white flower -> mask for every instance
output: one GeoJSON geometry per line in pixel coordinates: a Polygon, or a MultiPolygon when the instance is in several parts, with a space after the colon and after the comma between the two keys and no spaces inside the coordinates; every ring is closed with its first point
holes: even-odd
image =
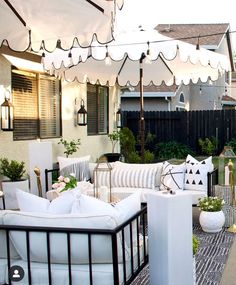
{"type": "Polygon", "coordinates": [[[75,173],[70,173],[70,176],[76,177],[75,173]]]}
{"type": "Polygon", "coordinates": [[[69,177],[65,177],[64,180],[65,183],[69,183],[70,182],[70,178],[69,177]]]}
{"type": "Polygon", "coordinates": [[[64,177],[63,176],[59,176],[58,179],[58,181],[64,181],[64,177]]]}

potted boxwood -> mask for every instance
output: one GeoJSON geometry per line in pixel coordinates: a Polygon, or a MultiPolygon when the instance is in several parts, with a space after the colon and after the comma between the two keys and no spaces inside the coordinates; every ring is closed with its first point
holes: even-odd
{"type": "Polygon", "coordinates": [[[5,200],[6,209],[18,209],[18,204],[16,198],[16,190],[19,189],[29,192],[29,182],[28,177],[24,176],[26,172],[25,165],[24,161],[19,162],[15,160],[10,160],[10,161],[6,158],[1,158],[0,161],[0,174],[3,175],[2,184],[2,189],[4,194],[5,200]]]}

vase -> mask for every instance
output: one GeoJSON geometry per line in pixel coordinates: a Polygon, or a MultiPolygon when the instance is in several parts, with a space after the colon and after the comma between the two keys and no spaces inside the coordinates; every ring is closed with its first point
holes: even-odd
{"type": "Polygon", "coordinates": [[[222,228],[225,222],[225,216],[222,210],[221,211],[213,212],[201,211],[199,218],[199,221],[203,231],[205,232],[212,233],[216,233],[222,230],[222,228]]]}

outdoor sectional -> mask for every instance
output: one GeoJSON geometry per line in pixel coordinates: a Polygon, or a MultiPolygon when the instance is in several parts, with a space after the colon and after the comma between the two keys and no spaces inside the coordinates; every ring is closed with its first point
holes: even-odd
{"type": "MultiPolygon", "coordinates": [[[[102,163],[98,165],[87,161],[86,173],[85,177],[93,183],[94,187],[93,191],[89,190],[89,195],[99,196],[99,192],[105,185],[111,193],[113,200],[120,200],[139,190],[142,192],[141,201],[145,203],[147,202],[147,195],[153,191],[171,191],[176,194],[180,191],[185,191],[192,196],[192,204],[197,205],[200,198],[213,195],[212,190],[213,185],[217,184],[218,178],[218,170],[213,168],[212,157],[208,157],[200,162],[190,155],[188,155],[183,163],[176,165],[172,164],[167,161],[148,164],[136,164],[126,163],[118,161],[107,164],[108,163],[102,163]]],[[[67,160],[73,162],[69,169],[77,170],[77,171],[81,176],[81,161],[76,162],[75,158],[68,158],[67,160]]],[[[46,179],[47,191],[48,189],[48,173],[53,170],[46,170],[46,179]]],[[[65,157],[63,161],[67,161],[65,157]]],[[[83,160],[83,168],[85,162],[83,160]]],[[[65,175],[65,171],[61,172],[65,175]]]]}
{"type": "Polygon", "coordinates": [[[114,216],[108,214],[92,215],[79,214],[55,215],[44,213],[35,213],[6,210],[0,211],[0,284],[10,284],[9,275],[10,268],[15,265],[23,267],[25,275],[23,279],[14,284],[26,285],[31,284],[43,285],[48,284],[62,285],[69,284],[113,285],[124,284],[130,284],[135,277],[148,262],[147,239],[145,235],[147,217],[146,219],[147,208],[143,208],[120,223],[114,216]]]}

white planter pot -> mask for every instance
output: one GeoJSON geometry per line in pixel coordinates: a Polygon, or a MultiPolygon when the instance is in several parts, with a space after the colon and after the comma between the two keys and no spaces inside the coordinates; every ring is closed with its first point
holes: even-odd
{"type": "Polygon", "coordinates": [[[29,192],[29,180],[27,179],[25,180],[17,181],[11,182],[13,181],[2,181],[2,189],[4,193],[5,205],[6,209],[19,209],[16,197],[16,190],[18,189],[22,190],[26,192],[29,192]]]}
{"type": "Polygon", "coordinates": [[[222,230],[222,228],[225,222],[225,217],[223,211],[213,212],[211,212],[201,211],[199,218],[199,221],[203,231],[210,233],[216,233],[222,230]]]}

